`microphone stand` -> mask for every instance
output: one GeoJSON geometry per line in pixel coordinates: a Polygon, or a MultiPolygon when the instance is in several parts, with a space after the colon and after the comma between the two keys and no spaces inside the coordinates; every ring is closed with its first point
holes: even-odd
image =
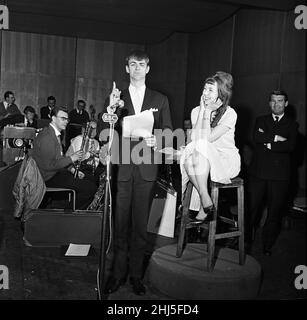
{"type": "Polygon", "coordinates": [[[100,249],[99,272],[99,280],[98,300],[104,300],[103,285],[104,275],[105,271],[106,249],[106,241],[107,221],[109,210],[111,206],[109,193],[111,192],[111,148],[113,139],[114,131],[114,125],[116,121],[117,123],[118,118],[116,114],[112,114],[105,113],[103,116],[103,122],[109,122],[110,125],[109,130],[109,140],[106,159],[106,177],[104,199],[104,210],[102,218],[101,227],[101,240],[100,249]]]}

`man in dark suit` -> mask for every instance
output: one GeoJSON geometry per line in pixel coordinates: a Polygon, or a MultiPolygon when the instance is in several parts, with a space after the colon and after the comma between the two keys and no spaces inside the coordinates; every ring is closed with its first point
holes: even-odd
{"type": "Polygon", "coordinates": [[[6,91],[4,95],[4,101],[0,103],[0,120],[2,120],[6,118],[12,117],[15,115],[20,115],[21,113],[16,104],[14,103],[15,101],[14,93],[10,91],[6,91]]]}
{"type": "Polygon", "coordinates": [[[76,209],[85,209],[91,201],[96,190],[96,184],[82,175],[79,175],[79,179],[75,179],[73,173],[75,172],[68,171],[68,167],[76,162],[81,160],[83,156],[83,151],[79,150],[69,156],[65,156],[63,153],[61,141],[60,139],[61,131],[65,130],[68,122],[68,113],[66,107],[56,107],[52,110],[51,117],[52,120],[48,127],[44,128],[37,136],[34,140],[33,147],[33,155],[47,187],[57,187],[74,189],[76,192],[76,209]]]}
{"type": "MultiPolygon", "coordinates": [[[[158,165],[153,162],[147,163],[135,164],[136,154],[133,154],[137,147],[141,147],[143,154],[152,157],[157,145],[157,138],[154,134],[150,136],[139,140],[120,137],[120,159],[117,175],[117,187],[115,215],[114,251],[113,272],[106,284],[105,293],[111,293],[116,291],[125,281],[128,270],[130,275],[130,283],[135,294],[140,295],[144,295],[146,291],[142,281],[144,256],[147,242],[147,228],[148,218],[153,197],[153,188],[157,177],[158,169],[158,165]],[[120,160],[129,154],[130,154],[130,162],[124,165],[120,160]],[[128,145],[125,139],[129,139],[130,147],[126,149],[121,146],[128,145]]],[[[116,109],[119,118],[118,125],[118,132],[121,132],[122,121],[123,117],[139,114],[140,112],[154,108],[157,112],[153,112],[154,122],[153,129],[164,129],[168,128],[172,130],[172,124],[170,114],[169,105],[167,97],[160,93],[146,87],[145,82],[146,76],[149,71],[149,57],[145,52],[139,51],[133,51],[126,59],[126,71],[129,75],[130,79],[130,83],[129,88],[123,91],[121,99],[124,101],[124,107],[116,109]]],[[[109,113],[112,113],[112,106],[120,101],[119,98],[121,92],[114,85],[110,98],[110,105],[107,109],[109,113]]]]}
{"type": "Polygon", "coordinates": [[[86,104],[87,103],[83,100],[79,100],[78,99],[76,108],[75,108],[69,112],[69,116],[70,122],[67,128],[66,137],[66,144],[70,146],[71,139],[81,134],[82,128],[86,123],[90,121],[89,115],[87,111],[85,110],[86,104]]]}
{"type": "Polygon", "coordinates": [[[249,169],[250,179],[250,223],[251,239],[253,236],[257,214],[263,202],[264,195],[267,199],[268,208],[266,221],[262,231],[263,251],[265,255],[270,256],[275,243],[281,228],[283,210],[283,206],[286,204],[288,187],[291,172],[290,156],[295,147],[297,132],[297,125],[295,121],[288,117],[285,113],[285,109],[288,104],[288,99],[287,94],[283,91],[273,91],[270,96],[270,103],[271,113],[257,118],[253,134],[255,145],[253,156],[249,169]]]}
{"type": "Polygon", "coordinates": [[[51,120],[51,113],[56,104],[56,98],[53,96],[49,96],[47,99],[47,105],[42,107],[40,110],[41,119],[47,119],[51,120]]]}

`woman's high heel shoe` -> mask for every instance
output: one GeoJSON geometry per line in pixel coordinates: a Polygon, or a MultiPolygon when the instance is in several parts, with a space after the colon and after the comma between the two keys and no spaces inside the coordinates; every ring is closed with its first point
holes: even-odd
{"type": "Polygon", "coordinates": [[[198,219],[196,217],[194,223],[198,224],[203,223],[207,223],[213,220],[214,216],[215,209],[213,203],[211,206],[203,208],[204,209],[204,213],[206,213],[207,214],[205,218],[203,219],[198,219]]]}

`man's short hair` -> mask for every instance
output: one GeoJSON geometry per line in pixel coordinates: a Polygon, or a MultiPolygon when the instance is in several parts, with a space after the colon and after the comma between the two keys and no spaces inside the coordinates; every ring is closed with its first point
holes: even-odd
{"type": "Polygon", "coordinates": [[[283,90],[273,90],[270,95],[269,99],[271,99],[271,96],[274,95],[280,95],[285,97],[285,101],[288,101],[288,97],[287,93],[283,90]]]}
{"type": "Polygon", "coordinates": [[[56,101],[56,98],[54,96],[49,96],[47,99],[47,101],[53,100],[51,101],[56,101]]]}
{"type": "Polygon", "coordinates": [[[64,113],[68,113],[68,109],[67,106],[57,106],[53,108],[51,112],[51,117],[56,116],[57,116],[57,114],[61,111],[66,112],[64,113]]]}
{"type": "Polygon", "coordinates": [[[84,104],[85,107],[86,103],[84,100],[81,99],[77,101],[77,104],[81,103],[84,104]]]}
{"type": "Polygon", "coordinates": [[[35,109],[31,106],[26,106],[24,110],[24,114],[25,114],[29,112],[31,113],[35,113],[35,109]]]}
{"type": "Polygon", "coordinates": [[[4,94],[4,99],[6,99],[10,96],[8,95],[13,95],[13,92],[11,91],[6,91],[4,94]]]}
{"type": "Polygon", "coordinates": [[[129,54],[126,58],[126,65],[128,65],[130,59],[134,58],[139,61],[141,60],[145,60],[148,66],[150,61],[149,56],[145,51],[139,50],[134,50],[129,53],[129,54]]]}

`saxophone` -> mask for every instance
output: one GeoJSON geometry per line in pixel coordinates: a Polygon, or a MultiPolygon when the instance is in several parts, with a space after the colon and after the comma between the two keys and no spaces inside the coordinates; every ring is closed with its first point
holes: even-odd
{"type": "Polygon", "coordinates": [[[100,175],[99,180],[99,186],[96,192],[92,201],[89,205],[86,210],[95,211],[103,211],[104,209],[105,188],[106,180],[106,173],[105,171],[100,175]]]}
{"type": "MultiPolygon", "coordinates": [[[[90,204],[87,208],[87,210],[98,211],[104,211],[105,187],[106,189],[106,170],[100,174],[99,181],[99,185],[91,203],[90,204]]],[[[102,163],[104,167],[106,164],[107,151],[108,145],[106,144],[100,148],[99,155],[99,159],[101,163],[102,163]]]]}
{"type": "MultiPolygon", "coordinates": [[[[85,129],[82,137],[82,141],[81,145],[80,150],[84,151],[85,146],[89,136],[89,132],[91,127],[91,123],[89,122],[88,122],[85,129]]],[[[78,176],[79,171],[81,164],[81,160],[78,160],[75,165],[75,169],[74,176],[75,180],[78,176]]]]}

